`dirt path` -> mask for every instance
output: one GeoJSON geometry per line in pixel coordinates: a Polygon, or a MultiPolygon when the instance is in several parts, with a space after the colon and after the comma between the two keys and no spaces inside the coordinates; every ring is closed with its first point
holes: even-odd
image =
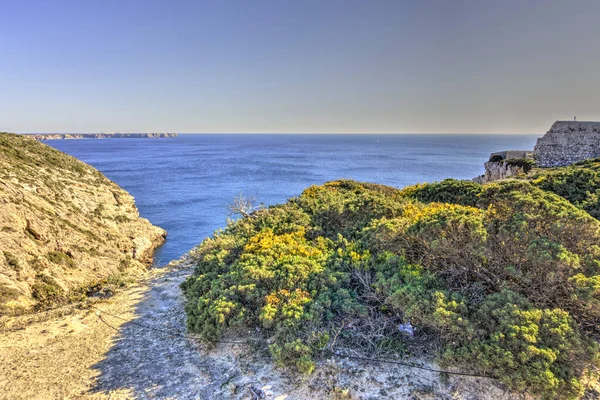
{"type": "Polygon", "coordinates": [[[274,368],[264,353],[239,344],[219,344],[213,349],[185,336],[185,318],[179,285],[191,271],[191,267],[184,262],[164,270],[153,270],[146,281],[132,286],[88,310],[81,310],[65,316],[54,316],[46,321],[30,323],[20,330],[0,334],[0,399],[48,399],[71,398],[94,399],[253,399],[263,398],[282,400],[317,398],[356,399],[501,399],[510,397],[484,379],[451,379],[443,384],[437,374],[398,366],[361,364],[343,359],[325,360],[310,378],[289,376],[274,368]]]}

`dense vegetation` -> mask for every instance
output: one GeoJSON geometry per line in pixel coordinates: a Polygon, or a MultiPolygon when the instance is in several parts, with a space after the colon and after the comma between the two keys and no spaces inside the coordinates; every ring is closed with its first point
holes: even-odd
{"type": "Polygon", "coordinates": [[[547,169],[537,169],[531,172],[530,178],[533,184],[547,191],[555,193],[571,202],[571,203],[584,210],[594,217],[600,220],[600,159],[590,159],[566,167],[547,169]]]}
{"type": "Polygon", "coordinates": [[[521,167],[525,173],[529,172],[534,166],[536,162],[532,159],[526,158],[511,158],[509,159],[505,159],[503,162],[504,165],[512,166],[521,167]]]}
{"type": "Polygon", "coordinates": [[[434,338],[439,363],[497,377],[511,389],[528,392],[547,398],[580,398],[589,383],[597,378],[600,305],[600,223],[583,210],[593,211],[597,208],[595,164],[590,164],[595,172],[577,172],[578,167],[536,176],[530,181],[506,181],[483,186],[470,182],[451,180],[399,189],[344,180],[311,187],[285,204],[264,209],[231,223],[196,248],[197,266],[194,274],[182,285],[187,297],[188,328],[210,341],[220,338],[225,332],[251,328],[269,338],[271,355],[278,364],[309,373],[322,350],[334,344],[369,350],[401,352],[421,337],[434,338]],[[414,338],[400,331],[397,325],[409,323],[416,329],[414,338]],[[587,194],[578,193],[584,185],[587,194]]]}
{"type": "Polygon", "coordinates": [[[36,141],[22,136],[4,132],[0,132],[0,152],[5,162],[0,167],[0,173],[8,172],[4,170],[9,165],[15,168],[20,168],[29,172],[31,168],[53,168],[59,170],[67,170],[78,175],[94,174],[100,177],[101,173],[91,168],[86,168],[85,164],[73,157],[59,151],[49,146],[42,146],[36,141]]]}

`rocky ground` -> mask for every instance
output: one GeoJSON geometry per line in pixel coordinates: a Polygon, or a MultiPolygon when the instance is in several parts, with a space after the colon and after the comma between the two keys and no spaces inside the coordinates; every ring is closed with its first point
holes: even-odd
{"type": "Polygon", "coordinates": [[[163,242],[166,232],[140,217],[133,197],[92,167],[66,154],[21,135],[0,133],[0,314],[17,314],[35,307],[42,308],[65,302],[71,298],[84,295],[91,287],[117,279],[127,273],[144,271],[151,262],[154,249],[163,242]]]}
{"type": "Polygon", "coordinates": [[[154,269],[136,283],[108,299],[98,299],[82,309],[68,307],[45,314],[0,320],[0,399],[42,399],[65,398],[96,399],[296,399],[320,398],[347,399],[513,399],[487,379],[454,377],[443,379],[436,373],[394,365],[372,364],[336,357],[324,360],[310,377],[291,376],[275,368],[260,345],[248,345],[240,338],[226,338],[239,343],[222,343],[211,346],[201,343],[186,334],[183,300],[179,285],[191,271],[190,263],[181,261],[163,269],[154,269]]]}

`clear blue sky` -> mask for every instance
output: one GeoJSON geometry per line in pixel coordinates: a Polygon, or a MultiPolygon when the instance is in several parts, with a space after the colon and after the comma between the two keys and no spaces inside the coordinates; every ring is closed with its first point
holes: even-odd
{"type": "Polygon", "coordinates": [[[600,119],[600,0],[506,0],[502,1],[424,0],[214,0],[210,1],[102,0],[45,1],[0,0],[0,130],[19,132],[134,132],[157,131],[184,132],[287,132],[538,133],[546,130],[555,119],[600,119]]]}

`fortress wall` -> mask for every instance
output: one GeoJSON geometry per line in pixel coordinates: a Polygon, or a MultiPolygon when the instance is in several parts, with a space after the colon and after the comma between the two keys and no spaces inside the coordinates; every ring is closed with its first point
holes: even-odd
{"type": "Polygon", "coordinates": [[[534,157],[539,167],[552,167],[563,166],[587,159],[592,158],[600,157],[600,122],[572,121],[557,121],[543,137],[538,139],[534,149],[534,157]]]}

